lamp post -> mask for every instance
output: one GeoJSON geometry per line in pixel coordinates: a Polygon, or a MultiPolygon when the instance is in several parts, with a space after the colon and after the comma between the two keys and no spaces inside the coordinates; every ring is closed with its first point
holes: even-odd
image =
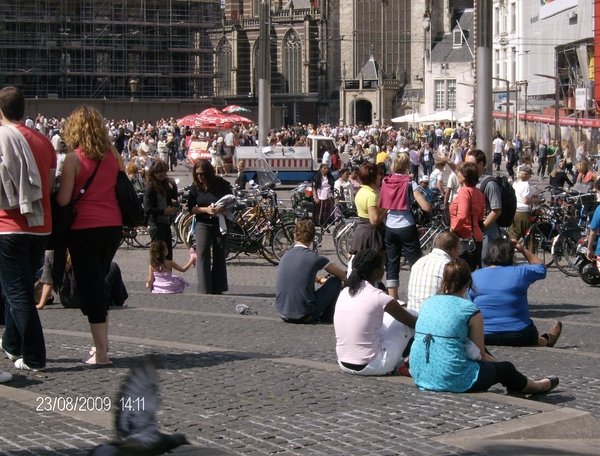
{"type": "Polygon", "coordinates": [[[549,75],[541,74],[533,74],[536,76],[544,78],[551,79],[555,81],[555,107],[554,105],[555,113],[555,136],[554,138],[557,144],[560,144],[561,136],[560,128],[559,123],[559,110],[560,88],[560,81],[558,77],[549,75]]]}
{"type": "Polygon", "coordinates": [[[138,86],[139,81],[135,78],[132,77],[129,81],[128,83],[131,91],[131,97],[130,101],[133,102],[134,102],[135,93],[136,93],[138,86]]]}
{"type": "MultiPolygon", "coordinates": [[[[519,90],[521,86],[525,86],[525,98],[524,109],[525,117],[527,114],[527,91],[528,81],[526,80],[522,80],[520,81],[516,81],[515,85],[519,90]]],[[[515,122],[515,134],[516,134],[520,132],[518,126],[519,126],[518,119],[519,105],[520,93],[520,89],[516,96],[515,122]]]]}
{"type": "Polygon", "coordinates": [[[492,79],[507,83],[506,84],[506,139],[510,138],[510,123],[509,119],[510,107],[510,80],[494,77],[492,79]]]}

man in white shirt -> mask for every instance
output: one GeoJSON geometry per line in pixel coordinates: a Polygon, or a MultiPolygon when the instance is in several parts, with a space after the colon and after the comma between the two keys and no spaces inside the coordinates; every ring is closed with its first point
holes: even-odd
{"type": "Polygon", "coordinates": [[[442,232],[435,240],[432,252],[421,258],[412,266],[408,286],[408,309],[413,310],[418,312],[423,302],[430,297],[438,293],[442,278],[445,265],[453,259],[458,258],[459,250],[460,238],[453,233],[449,232],[442,232]]]}
{"type": "Polygon", "coordinates": [[[493,142],[493,150],[494,154],[493,157],[493,162],[496,167],[496,171],[499,171],[505,144],[500,133],[496,132],[496,137],[493,142]]]}

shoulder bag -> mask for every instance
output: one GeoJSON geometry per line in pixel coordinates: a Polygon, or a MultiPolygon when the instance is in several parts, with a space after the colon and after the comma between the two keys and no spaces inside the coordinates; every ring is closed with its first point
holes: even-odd
{"type": "Polygon", "coordinates": [[[118,162],[119,166],[115,188],[115,192],[122,217],[123,226],[132,227],[136,227],[142,225],[143,221],[143,212],[138,195],[133,185],[127,176],[124,170],[124,165],[121,158],[113,148],[113,153],[118,162]]]}
{"type": "Polygon", "coordinates": [[[472,200],[472,196],[470,192],[468,192],[469,196],[471,217],[471,235],[467,238],[461,238],[459,246],[459,256],[466,253],[471,254],[475,251],[476,245],[473,234],[474,234],[473,229],[473,223],[472,200]]]}
{"type": "Polygon", "coordinates": [[[86,183],[75,199],[65,206],[60,206],[56,200],[58,190],[54,191],[51,197],[52,211],[52,238],[57,239],[63,238],[70,229],[76,216],[76,211],[75,206],[80,199],[85,193],[93,181],[98,169],[100,163],[99,161],[92,175],[88,179],[86,183]]]}

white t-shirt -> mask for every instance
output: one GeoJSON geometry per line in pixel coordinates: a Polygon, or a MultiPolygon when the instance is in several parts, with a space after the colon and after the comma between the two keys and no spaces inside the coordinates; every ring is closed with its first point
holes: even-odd
{"type": "Polygon", "coordinates": [[[524,198],[531,199],[532,195],[530,185],[528,181],[523,181],[519,180],[512,185],[515,191],[517,202],[517,212],[531,212],[531,205],[524,203],[524,198]]]}
{"type": "Polygon", "coordinates": [[[448,201],[448,203],[451,203],[455,198],[460,188],[460,184],[459,184],[457,175],[453,172],[449,175],[446,187],[451,190],[448,201]]]}
{"type": "Polygon", "coordinates": [[[493,142],[494,148],[494,153],[503,153],[504,149],[504,142],[501,138],[497,137],[493,142]]]}
{"type": "Polygon", "coordinates": [[[433,188],[438,189],[438,186],[437,181],[440,180],[442,181],[442,186],[443,184],[443,173],[444,172],[437,168],[430,174],[430,188],[435,189],[433,188]]]}
{"type": "Polygon", "coordinates": [[[367,282],[363,281],[364,287],[352,298],[347,287],[343,289],[337,300],[334,318],[334,325],[336,336],[336,352],[339,360],[350,364],[365,365],[376,357],[380,349],[380,339],[377,334],[383,323],[384,308],[393,298],[376,288],[367,282]]]}

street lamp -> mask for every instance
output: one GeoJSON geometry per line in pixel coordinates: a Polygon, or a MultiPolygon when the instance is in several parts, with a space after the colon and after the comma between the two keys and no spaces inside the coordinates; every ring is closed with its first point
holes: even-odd
{"type": "Polygon", "coordinates": [[[557,144],[560,144],[561,135],[559,123],[559,110],[560,88],[560,81],[558,77],[549,75],[541,74],[533,74],[536,76],[554,80],[555,82],[555,107],[554,105],[555,113],[555,136],[554,138],[557,144]]]}
{"type": "Polygon", "coordinates": [[[130,89],[132,94],[131,98],[131,102],[135,101],[134,100],[134,97],[137,90],[139,81],[135,78],[132,77],[129,81],[128,84],[129,82],[130,89]]]}
{"type": "Polygon", "coordinates": [[[516,96],[515,122],[515,134],[519,133],[518,129],[519,123],[518,124],[519,101],[521,92],[520,89],[521,86],[525,86],[525,98],[524,96],[525,101],[524,106],[525,124],[527,127],[527,122],[526,118],[527,114],[527,98],[528,80],[515,81],[515,84],[519,90],[516,96]]]}
{"type": "Polygon", "coordinates": [[[491,78],[506,83],[506,138],[510,138],[510,124],[509,120],[510,100],[510,82],[509,80],[495,77],[491,78]]]}

